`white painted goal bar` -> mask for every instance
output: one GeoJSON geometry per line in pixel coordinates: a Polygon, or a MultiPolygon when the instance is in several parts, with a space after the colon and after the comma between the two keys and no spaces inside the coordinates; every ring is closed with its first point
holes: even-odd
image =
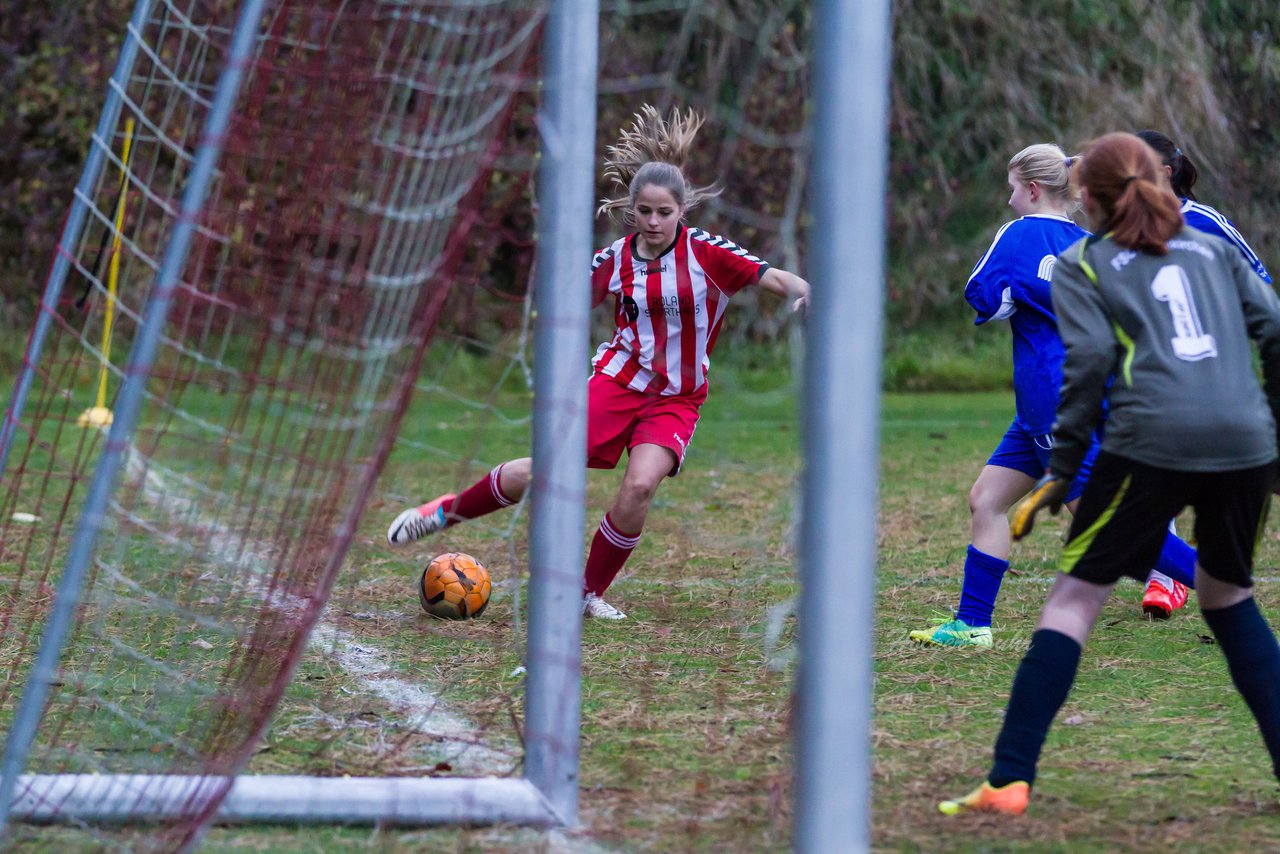
{"type": "MultiPolygon", "coordinates": [[[[325,778],[283,775],[243,775],[235,778],[214,819],[216,823],[305,823],[419,826],[449,824],[508,824],[554,826],[563,824],[536,786],[522,778],[325,778]]],[[[208,803],[212,795],[228,784],[227,778],[172,775],[27,774],[19,777],[10,818],[37,823],[107,822],[112,823],[160,822],[188,817],[193,805],[208,803]]]]}

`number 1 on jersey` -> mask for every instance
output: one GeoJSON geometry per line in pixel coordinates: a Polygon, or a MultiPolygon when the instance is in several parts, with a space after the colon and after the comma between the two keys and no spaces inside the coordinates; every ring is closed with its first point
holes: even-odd
{"type": "Polygon", "coordinates": [[[1217,356],[1215,337],[1203,331],[1185,272],[1179,265],[1169,265],[1161,268],[1154,278],[1151,285],[1153,294],[1158,300],[1168,303],[1171,311],[1175,335],[1171,340],[1174,352],[1177,357],[1186,361],[1196,361],[1217,356]]]}

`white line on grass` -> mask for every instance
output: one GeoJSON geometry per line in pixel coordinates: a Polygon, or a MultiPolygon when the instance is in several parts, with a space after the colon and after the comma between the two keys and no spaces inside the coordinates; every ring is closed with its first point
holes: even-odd
{"type": "Polygon", "coordinates": [[[514,763],[512,754],[486,747],[477,734],[475,738],[460,737],[459,733],[478,733],[478,728],[447,708],[441,699],[421,684],[408,682],[400,678],[384,675],[392,670],[384,652],[325,622],[317,623],[310,636],[309,645],[331,656],[349,674],[358,680],[367,691],[381,698],[393,707],[406,712],[405,725],[436,739],[437,743],[452,753],[451,759],[462,776],[509,773],[514,763]]]}
{"type": "MultiPolygon", "coordinates": [[[[370,694],[378,696],[400,712],[406,713],[405,725],[433,738],[462,776],[505,774],[512,771],[514,751],[503,752],[485,745],[476,726],[452,710],[423,683],[412,683],[397,677],[384,675],[391,671],[386,653],[321,619],[313,626],[307,645],[328,655],[370,694]]],[[[142,461],[131,447],[126,459],[126,469],[141,486],[140,492],[153,508],[209,533],[209,553],[245,575],[268,607],[300,614],[308,603],[277,588],[272,591],[268,572],[262,568],[271,562],[262,548],[250,548],[234,539],[234,531],[199,511],[197,502],[189,495],[176,494],[159,472],[142,461]]]]}
{"type": "MultiPolygon", "coordinates": [[[[610,854],[613,850],[592,841],[583,831],[543,830],[521,828],[501,827],[475,832],[474,843],[485,847],[509,849],[512,845],[521,846],[518,850],[544,852],[548,854],[610,854]]],[[[400,844],[411,845],[418,843],[439,845],[438,838],[431,835],[432,831],[422,832],[416,831],[400,835],[397,840],[400,844]]]]}
{"type": "MultiPolygon", "coordinates": [[[[452,710],[424,684],[384,675],[392,670],[384,652],[320,618],[311,631],[307,645],[327,655],[367,691],[408,715],[404,725],[435,739],[437,747],[448,753],[459,777],[511,773],[515,751],[502,752],[483,743],[477,726],[452,710]],[[460,734],[475,734],[470,739],[460,734]]],[[[189,496],[175,496],[159,473],[139,460],[131,448],[127,458],[127,470],[141,483],[143,496],[156,509],[173,516],[183,515],[210,534],[210,550],[231,566],[247,570],[267,606],[295,611],[306,603],[281,591],[270,591],[263,565],[269,562],[259,550],[243,548],[230,539],[228,527],[194,511],[196,504],[189,496]]],[[[511,836],[530,839],[532,847],[558,854],[608,854],[612,850],[595,843],[582,831],[495,828],[489,832],[505,844],[511,836]]],[[[412,840],[417,834],[404,834],[402,841],[412,840]]]]}

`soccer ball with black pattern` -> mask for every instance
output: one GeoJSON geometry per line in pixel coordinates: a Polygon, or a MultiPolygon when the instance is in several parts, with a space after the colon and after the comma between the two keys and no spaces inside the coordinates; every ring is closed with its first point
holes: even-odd
{"type": "Polygon", "coordinates": [[[441,618],[458,620],[477,617],[486,609],[491,591],[491,584],[488,572],[473,556],[460,553],[444,553],[434,558],[424,570],[419,583],[419,595],[422,608],[426,613],[441,618]]]}

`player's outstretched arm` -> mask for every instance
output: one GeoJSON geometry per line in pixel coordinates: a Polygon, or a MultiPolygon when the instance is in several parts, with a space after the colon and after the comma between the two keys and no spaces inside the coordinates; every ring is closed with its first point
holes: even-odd
{"type": "Polygon", "coordinates": [[[1048,508],[1052,516],[1060,511],[1070,485],[1070,480],[1058,476],[1052,473],[1046,473],[1037,483],[1030,493],[1016,507],[1010,519],[1010,535],[1015,542],[1030,534],[1033,528],[1036,514],[1043,508],[1048,508]]]}
{"type": "Polygon", "coordinates": [[[773,267],[769,267],[760,278],[760,285],[769,291],[790,300],[792,311],[807,312],[808,299],[810,290],[810,285],[806,280],[792,273],[773,267]]]}

